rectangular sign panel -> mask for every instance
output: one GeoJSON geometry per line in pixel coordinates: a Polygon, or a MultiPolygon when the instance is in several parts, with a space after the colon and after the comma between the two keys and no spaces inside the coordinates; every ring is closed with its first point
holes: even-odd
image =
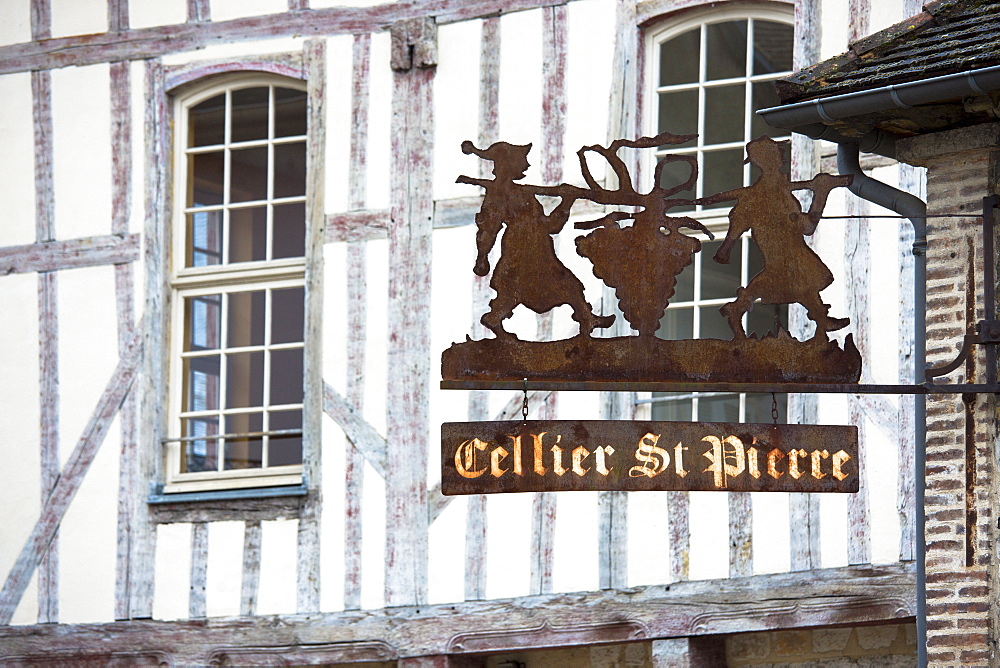
{"type": "Polygon", "coordinates": [[[450,423],[442,424],[442,493],[446,495],[579,490],[646,491],[762,491],[851,493],[859,491],[858,432],[855,426],[791,425],[633,421],[511,421],[450,423]]]}

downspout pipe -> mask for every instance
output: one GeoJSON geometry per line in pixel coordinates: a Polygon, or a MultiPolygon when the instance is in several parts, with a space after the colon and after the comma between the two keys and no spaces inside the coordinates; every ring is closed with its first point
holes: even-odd
{"type": "MultiPolygon", "coordinates": [[[[861,198],[908,217],[914,229],[913,253],[914,257],[913,297],[914,301],[914,335],[913,368],[914,383],[918,385],[925,381],[926,262],[926,203],[914,196],[865,175],[860,166],[859,156],[860,150],[858,144],[842,143],[838,145],[838,172],[854,176],[849,189],[861,198]]],[[[926,395],[917,393],[914,397],[914,443],[916,575],[917,583],[917,606],[918,666],[927,666],[926,645],[926,584],[924,527],[925,523],[924,499],[925,490],[926,430],[926,395]]]]}

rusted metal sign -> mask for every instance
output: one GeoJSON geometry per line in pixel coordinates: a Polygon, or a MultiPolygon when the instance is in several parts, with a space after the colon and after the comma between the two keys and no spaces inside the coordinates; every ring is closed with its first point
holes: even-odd
{"type": "Polygon", "coordinates": [[[441,490],[444,495],[583,490],[644,491],[722,491],[857,492],[859,487],[857,451],[859,430],[853,426],[742,424],[729,423],[645,421],[514,421],[448,423],[442,424],[442,467],[441,490]]]}
{"type": "Polygon", "coordinates": [[[554,381],[857,383],[862,360],[849,334],[843,348],[827,334],[848,326],[848,319],[832,317],[819,292],[832,283],[833,275],[804,239],[814,233],[831,189],[848,185],[851,177],[821,174],[808,181],[791,182],[782,169],[784,159],[780,144],[763,135],[747,144],[747,160],[759,173],[752,185],[695,199],[674,197],[696,183],[699,165],[691,154],[665,154],[655,166],[654,185],[646,194],[638,191],[619,151],[660,148],[686,143],[697,136],[667,134],[580,148],[578,155],[585,188],[567,184],[544,186],[517,183],[526,175],[530,147],[498,142],[482,150],[465,141],[462,150],[492,162],[494,179],[459,177],[459,182],[482,186],[486,193],[477,219],[477,255],[473,271],[483,277],[491,272],[490,253],[503,231],[490,285],[496,293],[481,321],[494,337],[454,344],[442,356],[442,376],[445,381],[504,381],[524,379],[554,381]],[[664,340],[655,335],[681,272],[701,249],[701,241],[684,230],[712,235],[697,219],[669,213],[672,207],[732,202],[728,233],[712,260],[726,265],[735,242],[749,230],[763,258],[763,268],[720,309],[732,331],[732,339],[664,340]],[[576,240],[576,253],[590,261],[594,275],[615,291],[621,311],[636,335],[596,338],[593,332],[613,325],[615,315],[599,315],[585,298],[583,283],[557,256],[552,236],[562,231],[577,200],[586,200],[613,208],[598,220],[575,223],[575,228],[590,231],[576,240]],[[524,342],[503,327],[519,304],[541,314],[563,304],[570,305],[580,333],[566,340],[524,342]],[[745,333],[743,317],[756,304],[801,304],[815,325],[815,336],[801,342],[782,329],[758,339],[745,333]],[[604,159],[617,185],[612,190],[592,175],[587,158],[604,159]],[[668,182],[666,165],[683,162],[690,171],[684,182],[668,182]],[[812,191],[811,205],[804,211],[793,191],[812,191]],[[537,196],[558,197],[558,204],[547,213],[537,196]]]}

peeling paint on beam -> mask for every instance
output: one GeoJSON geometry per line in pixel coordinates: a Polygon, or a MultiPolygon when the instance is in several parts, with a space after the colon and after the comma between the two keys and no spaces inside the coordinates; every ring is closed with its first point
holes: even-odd
{"type": "MultiPolygon", "coordinates": [[[[568,0],[417,0],[405,3],[389,3],[368,7],[336,7],[295,11],[211,23],[204,10],[195,10],[187,23],[152,28],[66,37],[0,47],[0,74],[150,58],[243,40],[255,40],[282,37],[317,37],[385,31],[396,21],[433,16],[439,25],[551,6],[564,5],[568,0]]],[[[191,0],[189,6],[196,7],[209,4],[200,0],[191,0]]]]}
{"type": "Polygon", "coordinates": [[[138,259],[140,247],[140,239],[138,234],[125,234],[90,237],[70,240],[53,241],[0,248],[0,276],[18,273],[42,272],[84,267],[129,263],[138,259]]]}

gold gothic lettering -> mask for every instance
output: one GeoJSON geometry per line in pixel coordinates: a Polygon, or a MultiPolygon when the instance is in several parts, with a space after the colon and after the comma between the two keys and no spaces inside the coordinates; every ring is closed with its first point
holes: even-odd
{"type": "Polygon", "coordinates": [[[844,451],[842,450],[834,454],[832,458],[832,476],[838,480],[842,481],[847,478],[850,474],[842,472],[842,465],[853,458],[844,451]]]}
{"type": "Polygon", "coordinates": [[[661,436],[648,433],[640,439],[634,457],[639,461],[644,463],[640,466],[633,466],[628,473],[629,477],[636,477],[645,476],[651,478],[662,472],[669,466],[670,456],[667,450],[656,445],[661,436]]]}
{"type": "Polygon", "coordinates": [[[613,467],[608,467],[606,464],[607,460],[615,451],[611,445],[597,447],[594,452],[595,458],[595,468],[600,475],[607,476],[613,467]]]}
{"type": "MultiPolygon", "coordinates": [[[[761,475],[758,462],[758,449],[755,447],[751,447],[746,450],[747,462],[747,468],[749,475],[756,479],[759,479],[761,475]]],[[[756,439],[754,438],[752,443],[756,443],[756,439]]]]}
{"type": "Polygon", "coordinates": [[[808,457],[808,453],[802,449],[793,449],[788,451],[788,460],[789,458],[788,471],[789,475],[795,479],[798,479],[805,473],[799,470],[799,458],[804,459],[808,457]]]}
{"type": "Polygon", "coordinates": [[[491,475],[498,478],[508,471],[506,469],[501,469],[500,464],[509,454],[507,450],[501,447],[498,447],[492,451],[490,456],[491,466],[491,475]]]}
{"type": "Polygon", "coordinates": [[[811,475],[818,480],[823,478],[828,474],[821,472],[821,463],[820,458],[825,459],[829,458],[829,452],[826,450],[814,450],[811,454],[811,475]]]}
{"type": "Polygon", "coordinates": [[[557,436],[556,445],[552,446],[551,451],[553,454],[553,472],[558,476],[564,475],[567,471],[562,462],[563,449],[558,444],[561,440],[561,435],[557,436]]]}
{"type": "Polygon", "coordinates": [[[682,446],[682,442],[678,442],[674,449],[675,473],[681,478],[687,477],[688,471],[683,468],[683,459],[682,452],[688,450],[688,448],[682,446]]]}
{"type": "Polygon", "coordinates": [[[778,479],[785,473],[777,470],[777,463],[784,458],[784,453],[775,448],[768,453],[767,462],[767,472],[773,479],[778,479]]]}
{"type": "Polygon", "coordinates": [[[592,453],[583,446],[579,446],[572,451],[572,471],[577,475],[582,477],[591,469],[587,468],[583,468],[582,461],[592,453]]]}
{"type": "Polygon", "coordinates": [[[475,450],[482,451],[486,449],[487,443],[477,438],[473,438],[464,442],[457,448],[455,456],[455,466],[456,470],[462,477],[469,478],[477,478],[485,472],[486,468],[475,470],[475,450]]]}
{"type": "Polygon", "coordinates": [[[716,436],[706,436],[701,440],[711,444],[712,448],[702,455],[710,461],[709,465],[703,472],[713,472],[715,488],[722,488],[726,486],[725,481],[727,477],[735,477],[740,475],[746,470],[745,451],[743,442],[733,434],[720,441],[716,436]]]}

